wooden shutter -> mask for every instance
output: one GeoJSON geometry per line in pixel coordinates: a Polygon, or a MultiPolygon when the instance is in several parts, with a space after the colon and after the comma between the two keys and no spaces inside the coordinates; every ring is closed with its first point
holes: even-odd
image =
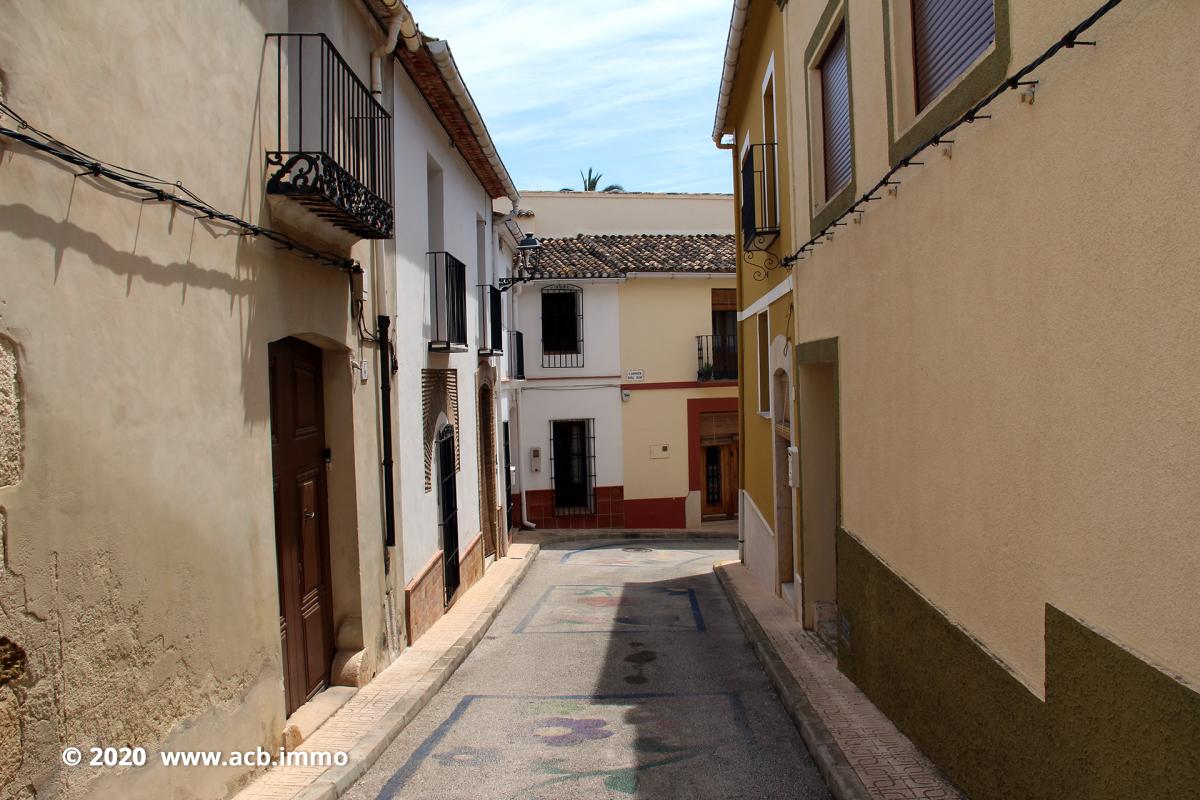
{"type": "Polygon", "coordinates": [[[914,59],[917,111],[922,110],[934,100],[989,48],[995,39],[995,12],[993,0],[912,0],[912,10],[914,41],[914,59]]]}
{"type": "Polygon", "coordinates": [[[852,171],[852,148],[850,124],[850,106],[847,38],[844,22],[831,40],[819,67],[821,81],[824,146],[825,184],[825,200],[831,199],[850,182],[852,171]]]}
{"type": "Polygon", "coordinates": [[[737,311],[737,306],[736,289],[711,289],[711,311],[737,311]]]}

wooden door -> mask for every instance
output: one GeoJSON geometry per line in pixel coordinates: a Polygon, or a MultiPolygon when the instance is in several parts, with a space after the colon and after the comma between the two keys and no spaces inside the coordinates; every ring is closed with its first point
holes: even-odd
{"type": "Polygon", "coordinates": [[[722,447],[715,445],[711,445],[703,448],[704,481],[702,495],[702,518],[714,518],[724,514],[723,500],[724,490],[723,467],[721,455],[722,447]]]}
{"type": "Polygon", "coordinates": [[[737,494],[738,458],[736,442],[720,445],[710,445],[703,448],[704,470],[704,484],[702,494],[702,518],[709,519],[725,517],[730,518],[737,516],[737,494]]]}
{"type": "Polygon", "coordinates": [[[328,684],[333,656],[332,610],[329,571],[329,552],[326,489],[321,350],[291,337],[269,345],[271,420],[276,536],[280,605],[280,631],[283,651],[286,706],[289,715],[328,684]]]}
{"type": "Polygon", "coordinates": [[[738,515],[738,492],[739,460],[738,446],[735,442],[723,446],[721,455],[723,479],[723,511],[726,517],[733,518],[738,515]]]}

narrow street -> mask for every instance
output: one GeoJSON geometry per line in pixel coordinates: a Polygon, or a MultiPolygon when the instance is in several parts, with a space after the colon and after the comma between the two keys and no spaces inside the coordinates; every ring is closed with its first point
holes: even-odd
{"type": "Polygon", "coordinates": [[[542,553],[474,653],[346,797],[356,800],[372,798],[829,798],[818,772],[750,648],[712,571],[712,563],[738,556],[734,542],[682,540],[543,545],[542,553]]]}

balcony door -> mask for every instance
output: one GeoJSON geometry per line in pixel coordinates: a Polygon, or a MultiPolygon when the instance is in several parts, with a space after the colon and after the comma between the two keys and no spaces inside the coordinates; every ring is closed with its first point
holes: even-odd
{"type": "Polygon", "coordinates": [[[737,380],[737,322],[736,289],[713,289],[711,293],[711,314],[713,339],[712,350],[713,380],[737,380]]]}
{"type": "Polygon", "coordinates": [[[326,490],[322,357],[320,349],[296,339],[289,338],[269,344],[269,381],[277,556],[286,709],[288,716],[328,684],[333,656],[333,634],[326,490]]]}

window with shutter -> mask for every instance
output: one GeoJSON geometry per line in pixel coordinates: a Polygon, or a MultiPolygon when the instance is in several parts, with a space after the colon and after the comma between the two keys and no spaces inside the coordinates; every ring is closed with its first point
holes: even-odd
{"type": "Polygon", "coordinates": [[[824,145],[825,200],[835,197],[851,180],[853,159],[851,138],[848,49],[844,22],[831,39],[819,66],[822,102],[822,125],[824,145]]]}
{"type": "Polygon", "coordinates": [[[912,19],[916,104],[918,113],[932,103],[990,47],[996,38],[996,14],[993,0],[912,0],[912,19]]]}

